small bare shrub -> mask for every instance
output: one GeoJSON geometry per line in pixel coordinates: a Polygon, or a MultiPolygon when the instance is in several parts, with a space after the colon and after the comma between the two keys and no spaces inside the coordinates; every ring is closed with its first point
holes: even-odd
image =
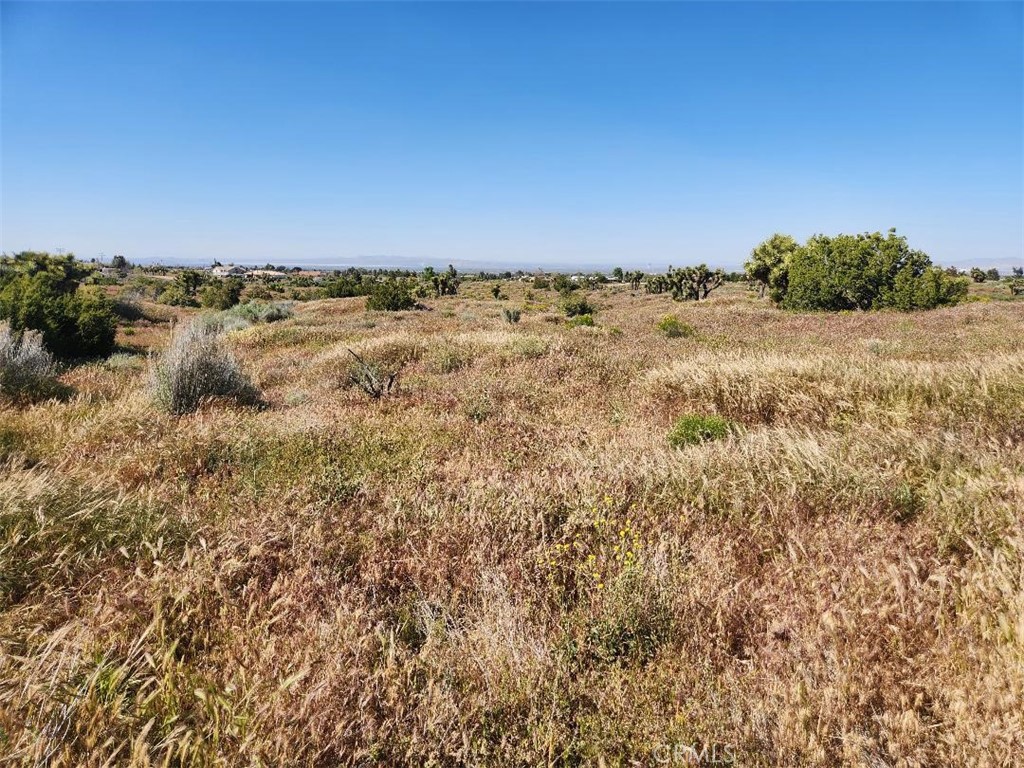
{"type": "Polygon", "coordinates": [[[167,350],[151,365],[150,384],[154,399],[161,408],[175,415],[185,414],[196,410],[207,400],[215,398],[230,398],[244,404],[257,404],[260,399],[259,393],[248,377],[243,373],[233,355],[225,349],[222,341],[216,330],[199,323],[195,323],[176,332],[167,350]]]}
{"type": "Polygon", "coordinates": [[[349,377],[350,382],[356,385],[373,399],[378,399],[392,392],[397,379],[398,371],[388,373],[380,371],[377,367],[369,364],[353,351],[349,350],[350,354],[355,358],[356,364],[350,372],[349,377]]]}

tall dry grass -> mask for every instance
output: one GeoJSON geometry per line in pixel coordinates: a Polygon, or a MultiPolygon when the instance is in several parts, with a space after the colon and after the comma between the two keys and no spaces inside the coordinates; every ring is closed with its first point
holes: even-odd
{"type": "Polygon", "coordinates": [[[568,328],[553,293],[505,283],[509,301],[492,301],[485,285],[465,284],[462,296],[434,301],[434,311],[367,316],[356,299],[303,304],[292,319],[237,331],[226,340],[270,404],[262,411],[205,403],[196,412],[175,417],[152,409],[144,372],[125,366],[86,365],[62,375],[76,397],[0,409],[0,761],[13,765],[607,765],[660,764],[662,755],[727,745],[741,765],[1015,765],[1024,751],[1024,522],[1024,303],[975,304],[923,314],[786,315],[734,290],[697,306],[613,289],[594,292],[596,328],[568,328]],[[401,370],[397,391],[375,402],[344,382],[349,348],[373,364],[401,370]],[[720,414],[737,425],[721,438],[673,449],[666,438],[678,415],[720,414]],[[696,333],[670,339],[656,326],[670,311],[696,333]],[[514,327],[500,317],[505,305],[527,307],[514,327]]]}

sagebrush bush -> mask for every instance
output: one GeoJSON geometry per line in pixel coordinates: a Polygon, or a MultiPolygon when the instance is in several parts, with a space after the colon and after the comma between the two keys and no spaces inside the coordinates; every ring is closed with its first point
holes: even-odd
{"type": "Polygon", "coordinates": [[[695,335],[696,331],[692,325],[682,322],[673,315],[668,315],[661,320],[657,325],[658,329],[668,338],[677,338],[682,337],[689,338],[695,335]]]}
{"type": "Polygon", "coordinates": [[[502,316],[505,322],[511,324],[516,324],[520,322],[521,316],[521,311],[518,309],[514,309],[504,308],[502,311],[502,316]]]}
{"type": "Polygon", "coordinates": [[[34,399],[46,396],[52,392],[55,384],[53,359],[45,347],[41,333],[29,330],[22,333],[20,337],[16,336],[7,322],[0,322],[0,395],[15,399],[34,399]]]}
{"type": "Polygon", "coordinates": [[[232,354],[224,348],[223,342],[215,329],[200,323],[194,323],[175,333],[167,350],[151,365],[150,384],[155,401],[163,410],[176,415],[192,412],[211,398],[231,398],[243,404],[257,404],[260,399],[259,392],[240,368],[232,354]]]}
{"type": "Polygon", "coordinates": [[[722,417],[713,415],[687,414],[677,420],[668,436],[669,443],[674,447],[681,447],[707,441],[721,439],[729,435],[732,430],[732,426],[730,422],[722,417]]]}
{"type": "Polygon", "coordinates": [[[294,315],[294,302],[290,301],[271,302],[259,301],[251,301],[247,303],[237,305],[228,310],[228,314],[246,319],[253,323],[271,323],[290,318],[294,315]]]}

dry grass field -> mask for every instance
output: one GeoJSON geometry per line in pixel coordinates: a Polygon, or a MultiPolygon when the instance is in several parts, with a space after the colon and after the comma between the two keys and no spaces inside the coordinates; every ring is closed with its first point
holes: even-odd
{"type": "Polygon", "coordinates": [[[683,765],[693,749],[746,766],[1019,766],[1024,748],[1024,301],[977,302],[925,313],[786,314],[733,285],[688,305],[615,287],[593,292],[595,327],[568,327],[552,292],[504,282],[508,301],[493,300],[488,283],[466,283],[458,297],[428,300],[429,311],[367,313],[362,298],[300,303],[293,318],[230,333],[227,342],[268,401],[263,409],[216,402],[180,419],[156,411],[148,394],[145,351],[167,345],[170,323],[141,324],[118,340],[140,351],[65,371],[70,398],[0,409],[0,765],[683,765]],[[688,413],[721,415],[735,425],[725,438],[674,448],[666,438],[677,418],[688,413]],[[396,392],[375,401],[347,382],[352,351],[399,373],[396,392]],[[669,339],[655,327],[671,313],[695,333],[669,339]],[[503,322],[503,307],[523,308],[520,324],[503,322]]]}

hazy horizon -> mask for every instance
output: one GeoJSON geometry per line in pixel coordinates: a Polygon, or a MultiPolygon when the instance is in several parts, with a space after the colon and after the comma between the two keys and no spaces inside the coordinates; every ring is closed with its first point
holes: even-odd
{"type": "Polygon", "coordinates": [[[85,259],[122,254],[137,263],[358,264],[380,259],[401,265],[481,264],[487,269],[646,269],[703,262],[735,271],[756,243],[778,230],[803,240],[815,233],[897,230],[941,265],[1010,267],[1024,262],[1024,17],[1020,3],[434,4],[156,4],[3,2],[2,14],[2,142],[0,251],[66,249],[85,259]]]}

